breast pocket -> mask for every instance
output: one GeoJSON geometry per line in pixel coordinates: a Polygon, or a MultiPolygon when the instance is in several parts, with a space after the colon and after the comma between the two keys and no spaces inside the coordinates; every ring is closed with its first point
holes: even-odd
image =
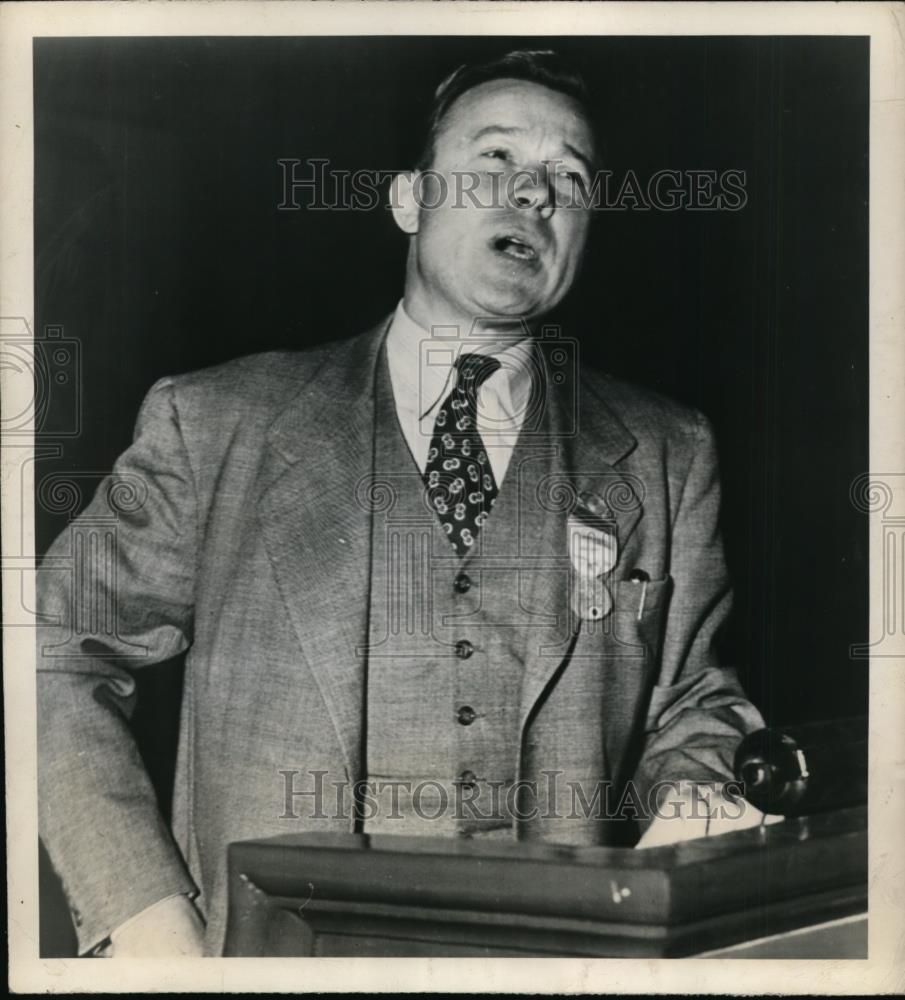
{"type": "Polygon", "coordinates": [[[639,674],[659,663],[673,582],[669,575],[660,579],[637,583],[627,579],[605,581],[610,599],[607,612],[603,617],[583,616],[577,624],[577,643],[572,658],[592,658],[598,662],[603,660],[624,662],[625,667],[638,668],[639,674]]]}
{"type": "Polygon", "coordinates": [[[670,575],[657,580],[635,581],[627,579],[612,582],[613,608],[609,625],[609,642],[610,652],[643,660],[646,668],[653,668],[659,663],[673,582],[670,575]]]}
{"type": "Polygon", "coordinates": [[[672,577],[668,575],[659,580],[641,580],[621,579],[610,584],[614,600],[614,613],[632,616],[640,623],[656,620],[667,608],[672,586],[672,577]]]}

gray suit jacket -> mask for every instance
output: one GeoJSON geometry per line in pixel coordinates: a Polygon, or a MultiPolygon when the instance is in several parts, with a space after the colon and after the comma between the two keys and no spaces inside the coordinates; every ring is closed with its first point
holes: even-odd
{"type": "MultiPolygon", "coordinates": [[[[53,545],[39,575],[39,674],[38,681],[40,830],[74,911],[81,948],[88,948],[133,914],[172,892],[196,892],[208,920],[207,952],[220,953],[226,910],[226,846],[233,840],[307,830],[352,830],[346,783],[362,777],[362,729],[371,511],[362,498],[371,470],[374,372],[386,323],[364,335],[310,351],[258,355],[156,383],[143,403],[133,442],[83,513],[53,545]],[[171,829],[162,819],[128,725],[135,698],[134,673],[188,649],[171,829]],[[310,795],[287,800],[287,771],[296,790],[312,787],[317,770],[333,804],[315,813],[310,795]]],[[[598,374],[582,372],[575,403],[560,409],[562,471],[574,495],[603,497],[616,524],[620,554],[611,582],[614,606],[609,627],[591,631],[571,618],[568,574],[560,571],[567,545],[566,504],[546,516],[543,531],[529,533],[551,570],[537,574],[532,598],[538,611],[568,623],[576,642],[525,656],[518,775],[525,781],[555,769],[566,782],[635,781],[640,795],[663,779],[719,780],[730,776],[732,755],[741,735],[763,724],[730,671],[717,664],[713,638],[730,610],[730,591],[718,529],[719,488],[712,436],[702,416],[658,396],[598,374]],[[643,608],[629,573],[641,567],[650,577],[643,608]]],[[[551,816],[549,811],[521,823],[519,837],[593,844],[607,841],[607,823],[598,817],[551,816]]]]}

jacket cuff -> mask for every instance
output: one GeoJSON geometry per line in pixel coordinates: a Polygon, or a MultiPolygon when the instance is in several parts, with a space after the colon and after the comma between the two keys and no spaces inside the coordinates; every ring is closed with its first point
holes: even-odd
{"type": "Polygon", "coordinates": [[[81,913],[76,908],[71,907],[72,918],[76,931],[78,943],[78,953],[80,957],[104,957],[111,941],[111,936],[135,920],[139,919],[155,906],[167,899],[180,895],[185,895],[191,900],[199,894],[197,888],[187,874],[173,872],[171,877],[130,896],[129,906],[122,916],[109,924],[104,924],[98,919],[99,915],[81,913]]]}

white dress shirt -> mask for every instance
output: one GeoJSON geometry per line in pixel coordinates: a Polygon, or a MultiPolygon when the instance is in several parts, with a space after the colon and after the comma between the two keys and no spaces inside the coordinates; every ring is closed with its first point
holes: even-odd
{"type": "Polygon", "coordinates": [[[398,419],[407,444],[420,471],[424,473],[438,409],[455,384],[454,364],[461,353],[491,354],[500,361],[500,367],[481,385],[477,399],[477,428],[485,445],[498,487],[502,483],[528,407],[535,364],[531,338],[527,335],[507,338],[483,332],[475,337],[444,334],[444,328],[437,328],[432,335],[411,319],[400,302],[395,312],[386,340],[387,359],[398,419]]]}

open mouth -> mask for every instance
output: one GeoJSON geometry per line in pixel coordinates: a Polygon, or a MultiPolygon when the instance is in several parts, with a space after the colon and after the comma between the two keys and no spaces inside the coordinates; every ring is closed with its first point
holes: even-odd
{"type": "Polygon", "coordinates": [[[537,251],[530,243],[518,236],[508,234],[494,237],[491,243],[494,250],[512,258],[525,261],[535,261],[538,257],[537,251]]]}

